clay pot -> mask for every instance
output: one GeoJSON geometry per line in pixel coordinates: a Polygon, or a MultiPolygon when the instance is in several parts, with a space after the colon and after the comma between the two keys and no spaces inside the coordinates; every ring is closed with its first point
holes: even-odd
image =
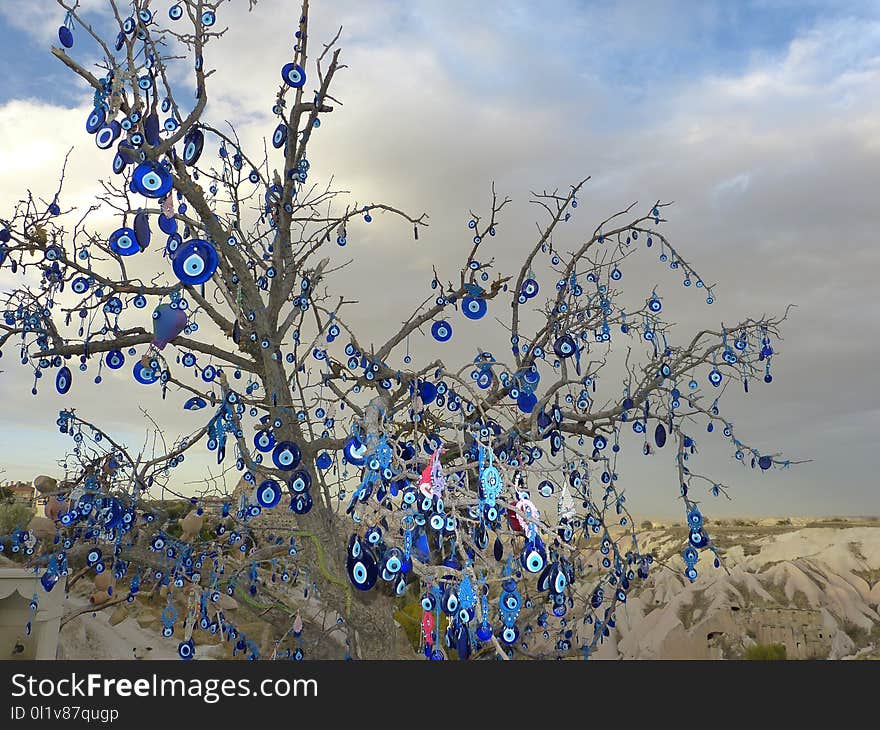
{"type": "Polygon", "coordinates": [[[105,570],[105,571],[94,576],[93,583],[98,591],[105,591],[114,585],[114,577],[110,571],[105,570]]]}
{"type": "Polygon", "coordinates": [[[89,600],[92,605],[102,605],[111,599],[111,594],[106,590],[98,591],[94,593],[90,596],[89,600]]]}
{"type": "Polygon", "coordinates": [[[182,542],[190,542],[197,537],[204,523],[204,515],[199,515],[194,509],[180,522],[182,531],[181,538],[182,542]]]}
{"type": "Polygon", "coordinates": [[[57,490],[58,484],[57,480],[47,475],[38,475],[33,481],[34,487],[42,494],[53,492],[57,490]]]}
{"type": "Polygon", "coordinates": [[[45,506],[45,514],[48,519],[54,521],[58,519],[60,514],[64,511],[63,507],[64,507],[63,503],[58,500],[56,496],[49,496],[45,506]]]}

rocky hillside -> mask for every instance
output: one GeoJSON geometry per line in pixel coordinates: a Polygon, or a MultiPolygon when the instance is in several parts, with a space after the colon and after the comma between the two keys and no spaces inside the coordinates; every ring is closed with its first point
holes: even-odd
{"type": "Polygon", "coordinates": [[[716,570],[705,557],[698,566],[701,575],[693,585],[682,576],[683,563],[678,554],[687,539],[683,526],[663,525],[647,530],[639,539],[663,564],[618,611],[616,629],[595,657],[632,659],[743,658],[751,645],[784,643],[788,658],[880,658],[880,523],[872,520],[835,520],[827,521],[793,520],[732,521],[710,525],[714,542],[722,549],[726,565],[716,570]]]}
{"type": "MultiPolygon", "coordinates": [[[[618,607],[615,630],[593,656],[598,659],[696,659],[744,657],[750,646],[784,643],[788,658],[880,658],[880,522],[873,520],[845,520],[767,519],[718,522],[709,524],[711,536],[726,560],[723,568],[713,569],[710,556],[701,558],[699,579],[691,585],[684,577],[680,552],[687,539],[683,525],[655,524],[639,532],[640,545],[657,556],[651,576],[636,587],[625,605],[618,607]]],[[[88,609],[88,596],[95,588],[85,579],[70,592],[67,614],[84,613],[66,622],[61,635],[61,656],[68,658],[170,658],[176,656],[177,638],[162,639],[159,616],[164,600],[117,607],[94,613],[88,609]]],[[[215,637],[202,638],[196,656],[201,659],[230,657],[229,649],[215,637]]],[[[312,645],[307,652],[311,658],[339,658],[341,647],[312,645]]],[[[250,634],[261,639],[267,656],[272,653],[267,634],[256,620],[245,626],[250,634]]],[[[243,621],[247,618],[231,599],[225,608],[243,621]]],[[[584,562],[589,563],[589,551],[585,551],[584,562]]]]}

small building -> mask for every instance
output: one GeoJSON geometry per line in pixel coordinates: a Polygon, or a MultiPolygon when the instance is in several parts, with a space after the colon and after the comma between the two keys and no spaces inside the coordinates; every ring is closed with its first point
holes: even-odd
{"type": "Polygon", "coordinates": [[[45,591],[39,579],[39,575],[30,570],[19,568],[0,567],[0,660],[21,659],[54,660],[57,652],[60,632],[60,624],[64,608],[65,590],[65,580],[59,581],[50,593],[45,591]],[[31,611],[31,601],[36,593],[37,611],[31,611]],[[31,624],[30,634],[26,631],[29,620],[31,624]]]}
{"type": "Polygon", "coordinates": [[[0,490],[4,490],[9,493],[14,501],[25,505],[32,508],[36,505],[36,490],[31,482],[13,481],[9,481],[0,485],[0,490]]]}

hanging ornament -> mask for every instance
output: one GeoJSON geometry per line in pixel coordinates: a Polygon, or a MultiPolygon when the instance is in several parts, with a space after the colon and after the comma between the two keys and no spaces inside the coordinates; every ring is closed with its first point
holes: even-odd
{"type": "Polygon", "coordinates": [[[150,346],[161,350],[183,330],[187,323],[187,316],[184,310],[170,303],[166,303],[158,305],[153,313],[153,326],[154,338],[150,346]]]}

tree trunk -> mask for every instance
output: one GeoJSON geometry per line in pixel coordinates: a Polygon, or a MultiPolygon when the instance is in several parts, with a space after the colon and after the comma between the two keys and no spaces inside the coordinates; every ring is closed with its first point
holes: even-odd
{"type": "Polygon", "coordinates": [[[318,584],[318,601],[341,617],[347,630],[351,655],[360,659],[397,659],[401,630],[394,621],[394,600],[380,592],[379,586],[368,592],[357,591],[349,580],[345,566],[345,558],[349,537],[355,525],[338,516],[319,493],[321,482],[314,463],[316,454],[293,414],[292,399],[283,362],[268,355],[263,358],[262,382],[266,393],[278,409],[287,408],[281,433],[283,438],[289,438],[301,446],[303,465],[312,476],[313,508],[308,514],[296,516],[296,529],[300,534],[300,559],[305,558],[311,580],[318,584]]]}
{"type": "Polygon", "coordinates": [[[298,516],[297,523],[301,536],[298,553],[309,567],[310,577],[318,586],[318,601],[342,618],[347,631],[352,657],[362,659],[399,659],[402,631],[394,619],[395,606],[392,598],[380,592],[379,586],[368,592],[356,590],[349,580],[345,566],[345,552],[349,536],[347,526],[343,520],[316,503],[314,509],[306,515],[298,516]]]}

